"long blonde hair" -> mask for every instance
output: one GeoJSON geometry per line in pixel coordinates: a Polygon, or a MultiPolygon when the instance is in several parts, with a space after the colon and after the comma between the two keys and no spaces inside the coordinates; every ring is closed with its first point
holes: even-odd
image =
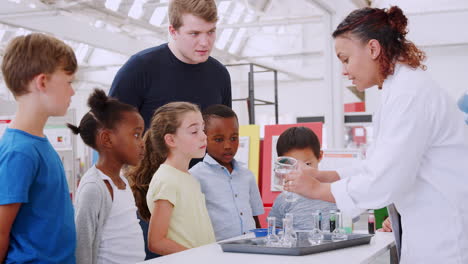
{"type": "Polygon", "coordinates": [[[145,150],[145,156],[138,166],[129,168],[127,174],[128,179],[133,192],[140,217],[147,221],[150,219],[151,213],[147,206],[146,195],[148,191],[149,185],[154,174],[160,166],[167,158],[169,153],[169,149],[165,142],[164,136],[167,134],[175,134],[181,124],[183,115],[189,112],[200,112],[199,106],[186,102],[173,102],[162,106],[156,110],[152,118],[150,127],[144,136],[145,150]]]}

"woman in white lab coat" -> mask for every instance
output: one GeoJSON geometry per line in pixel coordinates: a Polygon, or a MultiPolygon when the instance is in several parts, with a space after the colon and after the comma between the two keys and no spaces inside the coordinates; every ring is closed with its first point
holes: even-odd
{"type": "Polygon", "coordinates": [[[458,110],[455,102],[431,79],[422,63],[426,55],[406,38],[407,19],[399,7],[392,7],[388,9],[366,8],[354,11],[339,25],[333,34],[337,56],[343,65],[343,72],[361,92],[375,85],[382,89],[382,102],[374,118],[374,144],[369,148],[366,159],[359,166],[335,171],[319,171],[309,168],[305,168],[287,177],[286,189],[310,198],[334,202],[343,213],[356,214],[365,209],[381,208],[394,203],[401,216],[402,232],[401,263],[468,263],[468,127],[464,122],[462,112],[458,110]]]}

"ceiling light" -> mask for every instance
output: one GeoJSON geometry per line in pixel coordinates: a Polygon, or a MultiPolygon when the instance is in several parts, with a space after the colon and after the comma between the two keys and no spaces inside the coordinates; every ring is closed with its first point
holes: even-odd
{"type": "Polygon", "coordinates": [[[116,11],[117,11],[120,5],[121,1],[122,0],[106,0],[105,5],[105,7],[111,10],[116,11]]]}

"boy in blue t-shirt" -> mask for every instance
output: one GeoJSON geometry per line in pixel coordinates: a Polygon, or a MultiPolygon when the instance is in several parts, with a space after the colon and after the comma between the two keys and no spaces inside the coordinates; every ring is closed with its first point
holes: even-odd
{"type": "Polygon", "coordinates": [[[17,111],[16,116],[0,141],[0,263],[75,263],[76,237],[73,208],[63,166],[58,155],[44,134],[44,127],[49,117],[65,115],[74,91],[71,85],[77,68],[77,62],[73,50],[63,42],[48,35],[36,33],[18,37],[11,41],[6,49],[1,68],[5,82],[17,101],[17,111]]]}
{"type": "Polygon", "coordinates": [[[234,159],[236,153],[239,145],[239,126],[236,114],[232,109],[224,105],[213,105],[206,108],[203,112],[203,117],[205,121],[205,132],[207,136],[207,153],[203,160],[190,169],[190,173],[199,180],[203,194],[205,195],[206,206],[209,213],[217,241],[241,235],[246,233],[250,230],[260,226],[258,219],[258,215],[264,214],[264,210],[258,187],[253,173],[234,159]]]}

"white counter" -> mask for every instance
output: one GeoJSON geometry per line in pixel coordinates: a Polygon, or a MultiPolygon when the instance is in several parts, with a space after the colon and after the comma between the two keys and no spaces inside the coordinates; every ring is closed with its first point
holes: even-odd
{"type": "Polygon", "coordinates": [[[275,255],[255,254],[233,253],[226,253],[222,251],[221,246],[215,243],[173,254],[142,262],[140,264],[154,264],[158,263],[171,264],[193,263],[216,264],[246,264],[253,263],[257,264],[264,263],[273,264],[277,263],[300,264],[323,263],[327,264],[336,263],[371,263],[375,258],[389,250],[394,244],[394,238],[393,233],[376,232],[375,236],[371,240],[370,244],[347,248],[320,253],[302,256],[289,256],[275,255]]]}

